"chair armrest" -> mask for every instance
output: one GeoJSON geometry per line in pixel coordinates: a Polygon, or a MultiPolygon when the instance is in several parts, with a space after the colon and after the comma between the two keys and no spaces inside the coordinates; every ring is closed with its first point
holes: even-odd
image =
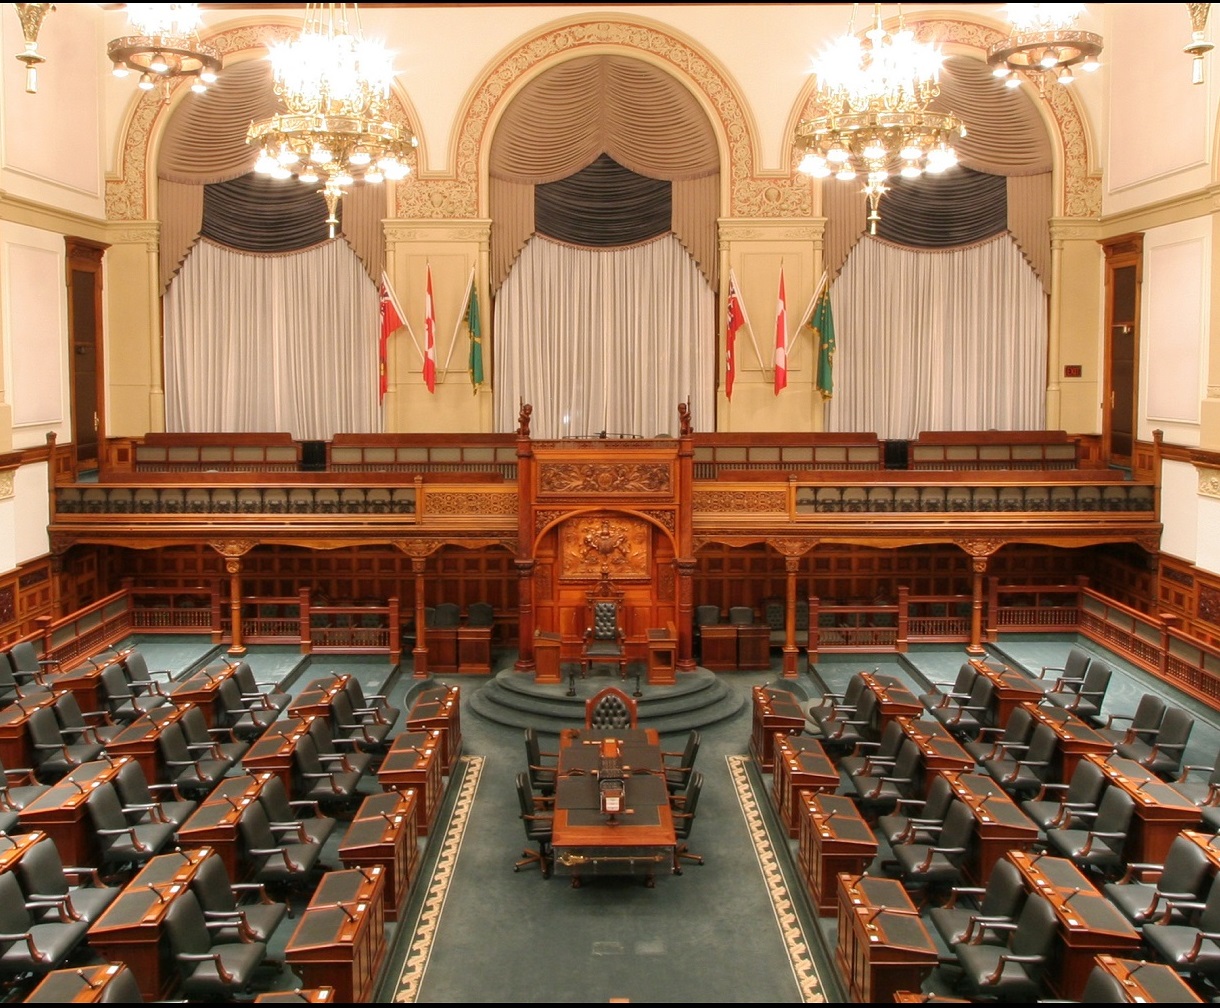
{"type": "Polygon", "coordinates": [[[972,897],[977,899],[982,897],[986,890],[981,887],[972,887],[956,886],[951,889],[944,906],[950,909],[954,908],[959,899],[964,896],[972,897]]]}
{"type": "Polygon", "coordinates": [[[213,962],[219,979],[224,983],[232,983],[235,978],[222,964],[220,955],[216,952],[204,953],[194,953],[176,952],[174,957],[184,962],[213,962]]]}
{"type": "Polygon", "coordinates": [[[998,982],[1003,973],[1005,964],[1009,962],[1032,965],[1046,962],[1046,957],[1041,955],[1017,955],[1009,953],[1002,953],[998,959],[996,968],[981,986],[992,986],[998,982]]]}
{"type": "Polygon", "coordinates": [[[151,852],[153,848],[139,839],[137,831],[132,827],[125,828],[96,828],[95,831],[99,836],[119,836],[126,835],[130,837],[133,846],[136,850],[144,853],[151,852]]]}
{"type": "Polygon", "coordinates": [[[0,941],[9,942],[14,942],[23,941],[27,946],[30,956],[34,959],[40,962],[50,962],[50,957],[38,949],[30,932],[24,932],[20,933],[0,933],[0,941]]]}

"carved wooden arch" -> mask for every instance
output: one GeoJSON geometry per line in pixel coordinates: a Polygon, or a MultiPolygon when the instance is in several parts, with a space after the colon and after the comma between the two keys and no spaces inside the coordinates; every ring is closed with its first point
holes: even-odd
{"type": "MultiPolygon", "coordinates": [[[[1059,216],[1093,218],[1101,215],[1101,174],[1089,167],[1098,160],[1090,155],[1088,127],[1073,90],[1056,85],[1046,87],[1034,100],[1044,113],[1054,141],[1052,145],[1058,184],[1055,213],[1059,216]]],[[[989,48],[1008,34],[992,24],[961,19],[954,15],[940,15],[924,13],[906,17],[906,25],[921,41],[935,42],[984,61],[989,48]]],[[[814,116],[817,107],[812,76],[796,106],[800,110],[791,123],[814,116]]]]}
{"type": "Polygon", "coordinates": [[[724,216],[777,218],[810,216],[813,190],[807,178],[757,175],[758,143],[749,114],[731,79],[690,40],[651,21],[613,14],[604,17],[576,16],[547,25],[504,54],[473,88],[453,133],[455,139],[450,172],[446,177],[417,178],[413,184],[396,189],[395,217],[413,219],[472,218],[486,215],[488,209],[487,164],[494,124],[520,88],[552,64],[578,56],[612,52],[634,57],[662,68],[685,85],[704,108],[722,151],[722,212],[724,216]]]}
{"type": "MultiPolygon", "coordinates": [[[[157,147],[160,137],[176,106],[190,91],[183,80],[174,84],[169,103],[163,100],[161,90],[145,91],[136,89],[123,126],[118,146],[119,156],[115,175],[106,179],[105,190],[106,218],[111,221],[152,219],[156,192],[155,169],[157,147]]],[[[287,42],[299,35],[302,24],[300,19],[272,19],[221,26],[201,34],[200,39],[216,50],[225,62],[232,62],[239,54],[266,51],[269,43],[287,42]]],[[[413,133],[414,111],[400,93],[392,90],[387,108],[391,121],[413,133]]],[[[400,186],[407,187],[413,184],[416,176],[412,175],[400,186]]]]}

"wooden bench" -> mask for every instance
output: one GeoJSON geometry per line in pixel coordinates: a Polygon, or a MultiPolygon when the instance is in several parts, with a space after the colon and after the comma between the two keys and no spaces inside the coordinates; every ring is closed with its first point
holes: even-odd
{"type": "Polygon", "coordinates": [[[1072,469],[1079,468],[1080,455],[1078,442],[1062,430],[992,431],[962,431],[922,432],[910,443],[908,451],[908,468],[914,470],[1009,470],[1072,469]]]}

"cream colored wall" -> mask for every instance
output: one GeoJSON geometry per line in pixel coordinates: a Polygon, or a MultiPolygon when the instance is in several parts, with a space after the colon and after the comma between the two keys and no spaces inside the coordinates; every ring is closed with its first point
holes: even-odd
{"type": "Polygon", "coordinates": [[[1078,434],[1099,434],[1101,430],[1100,387],[1103,365],[1102,344],[1104,258],[1096,237],[1097,229],[1087,222],[1060,221],[1052,231],[1054,286],[1048,354],[1048,426],[1078,434]],[[1075,365],[1081,368],[1080,378],[1065,377],[1065,368],[1075,365]]]}

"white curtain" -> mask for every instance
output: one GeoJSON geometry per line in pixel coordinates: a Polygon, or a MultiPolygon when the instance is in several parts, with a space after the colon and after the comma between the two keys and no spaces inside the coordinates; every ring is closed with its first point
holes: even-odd
{"type": "Polygon", "coordinates": [[[881,439],[910,440],[923,431],[1044,429],[1045,421],[1047,330],[1047,299],[1038,278],[1009,234],[968,248],[929,252],[905,249],[866,235],[855,247],[830,292],[836,339],[832,398],[828,409],[828,430],[842,432],[876,432],[881,439]]]}
{"type": "Polygon", "coordinates": [[[282,255],[255,255],[234,251],[205,240],[197,242],[164,296],[166,430],[170,432],[286,432],[301,440],[328,440],[336,433],[381,432],[382,422],[379,400],[379,305],[377,289],[348,243],[337,239],[302,252],[282,255]]]}
{"type": "Polygon", "coordinates": [[[532,404],[531,435],[538,438],[677,435],[679,427],[677,405],[689,399],[694,428],[713,429],[716,334],[714,295],[692,258],[671,234],[634,247],[602,250],[572,247],[536,236],[529,240],[497,296],[494,317],[496,377],[495,407],[497,431],[513,431],[521,403],[532,404]]]}

